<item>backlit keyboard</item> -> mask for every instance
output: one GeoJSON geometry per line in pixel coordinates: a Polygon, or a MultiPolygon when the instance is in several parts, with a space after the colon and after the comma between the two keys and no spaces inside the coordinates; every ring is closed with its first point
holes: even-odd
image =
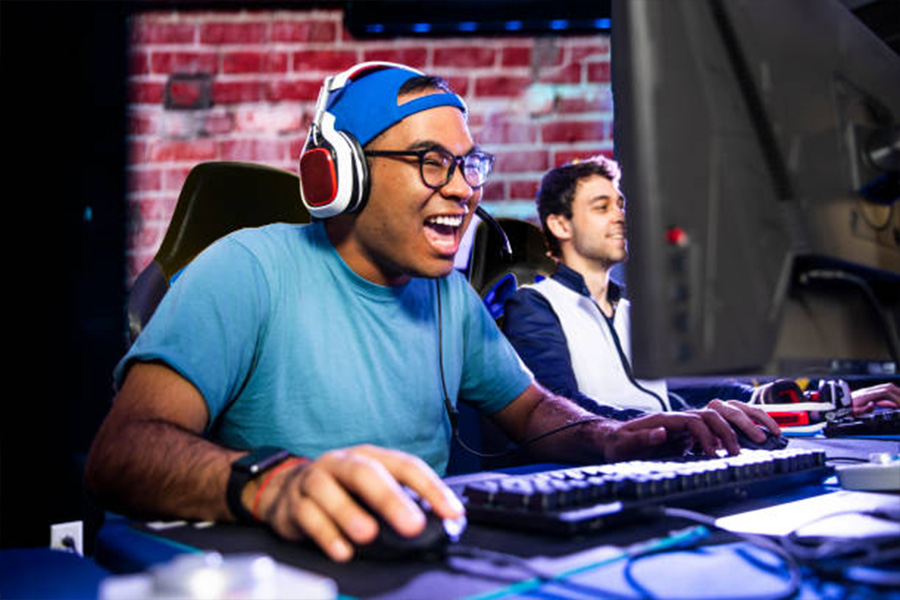
{"type": "Polygon", "coordinates": [[[660,506],[687,508],[777,494],[788,487],[817,483],[834,472],[825,463],[825,452],[816,450],[786,449],[772,451],[744,449],[739,456],[716,458],[687,458],[663,461],[634,461],[549,470],[525,474],[485,473],[483,478],[451,486],[463,498],[469,522],[565,534],[597,530],[631,520],[658,515],[660,506]]]}

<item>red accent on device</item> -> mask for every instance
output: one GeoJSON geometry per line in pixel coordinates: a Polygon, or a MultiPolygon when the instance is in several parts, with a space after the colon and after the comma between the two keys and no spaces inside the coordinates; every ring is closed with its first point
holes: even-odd
{"type": "Polygon", "coordinates": [[[676,226],[672,226],[666,232],[666,241],[670,244],[681,246],[687,245],[688,241],[688,236],[685,230],[676,226]]]}
{"type": "Polygon", "coordinates": [[[779,426],[801,426],[810,424],[809,416],[807,412],[769,412],[769,416],[773,418],[779,426]]]}
{"type": "Polygon", "coordinates": [[[300,160],[301,183],[304,199],[308,205],[315,207],[325,206],[334,200],[338,189],[334,162],[331,153],[323,148],[314,148],[304,153],[300,160]]]}
{"type": "Polygon", "coordinates": [[[776,400],[773,404],[799,403],[803,401],[802,395],[798,395],[794,389],[782,389],[776,391],[774,395],[776,400]]]}

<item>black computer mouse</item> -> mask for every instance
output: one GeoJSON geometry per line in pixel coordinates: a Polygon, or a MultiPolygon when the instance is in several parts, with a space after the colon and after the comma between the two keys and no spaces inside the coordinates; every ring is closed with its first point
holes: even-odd
{"type": "Polygon", "coordinates": [[[741,448],[751,449],[774,450],[778,450],[784,448],[788,445],[789,441],[786,437],[772,433],[767,427],[760,425],[756,426],[766,435],[766,439],[761,442],[756,442],[751,439],[740,428],[733,427],[735,433],[738,439],[738,442],[741,448]]]}
{"type": "Polygon", "coordinates": [[[434,514],[426,504],[419,502],[419,506],[426,516],[425,529],[419,534],[410,538],[404,537],[395,531],[387,521],[375,512],[369,511],[377,521],[379,529],[377,536],[371,543],[354,547],[356,556],[366,559],[385,560],[416,559],[433,559],[443,557],[449,545],[457,542],[466,528],[465,516],[458,519],[444,519],[434,514]]]}

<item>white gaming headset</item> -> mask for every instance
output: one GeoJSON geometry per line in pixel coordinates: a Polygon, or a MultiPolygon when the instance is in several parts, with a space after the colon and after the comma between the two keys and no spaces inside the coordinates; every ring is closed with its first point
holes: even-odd
{"type": "Polygon", "coordinates": [[[325,218],[361,209],[367,199],[369,187],[367,164],[362,147],[352,134],[334,129],[336,117],[328,111],[329,101],[333,95],[355,80],[375,71],[386,68],[397,68],[421,75],[420,71],[396,63],[384,62],[366,62],[326,79],[319,93],[310,131],[300,157],[300,188],[302,201],[314,218],[325,218]]]}

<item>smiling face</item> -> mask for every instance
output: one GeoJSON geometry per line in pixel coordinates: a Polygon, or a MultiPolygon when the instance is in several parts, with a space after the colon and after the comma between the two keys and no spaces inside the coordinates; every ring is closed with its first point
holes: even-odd
{"type": "Polygon", "coordinates": [[[559,240],[564,261],[578,270],[578,265],[588,263],[607,269],[624,260],[627,256],[625,220],[625,199],[609,179],[598,174],[579,180],[572,202],[572,215],[570,219],[560,215],[555,215],[553,220],[554,232],[559,240]]]}
{"type": "MultiPolygon", "coordinates": [[[[434,278],[451,273],[461,237],[481,196],[481,191],[468,186],[458,168],[447,184],[436,190],[428,188],[420,178],[418,158],[410,157],[370,157],[370,191],[365,207],[357,214],[340,215],[326,221],[326,228],[336,248],[350,268],[365,279],[381,285],[401,285],[412,276],[434,278]]],[[[417,150],[437,145],[456,155],[465,155],[474,148],[463,113],[455,107],[442,106],[413,114],[384,132],[367,146],[366,150],[417,150]]],[[[434,91],[401,96],[401,103],[434,91]]]]}

